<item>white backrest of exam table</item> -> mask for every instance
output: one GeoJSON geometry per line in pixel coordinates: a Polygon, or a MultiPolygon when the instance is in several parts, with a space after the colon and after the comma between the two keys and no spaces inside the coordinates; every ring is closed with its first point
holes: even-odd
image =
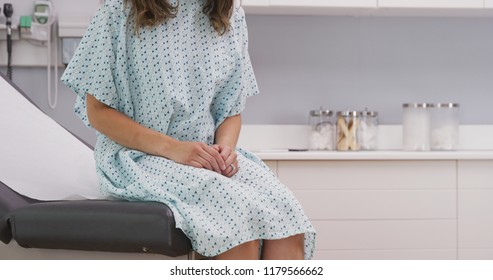
{"type": "Polygon", "coordinates": [[[57,123],[41,111],[28,100],[13,86],[2,77],[0,77],[0,181],[19,193],[32,198],[42,200],[76,199],[85,198],[94,199],[103,197],[99,191],[98,182],[92,150],[57,123]]]}

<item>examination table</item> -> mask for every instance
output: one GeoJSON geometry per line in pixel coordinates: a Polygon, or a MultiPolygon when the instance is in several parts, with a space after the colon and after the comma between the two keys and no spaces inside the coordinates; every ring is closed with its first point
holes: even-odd
{"type": "MultiPolygon", "coordinates": [[[[19,244],[13,250],[33,250],[23,248],[78,250],[97,252],[144,253],[151,255],[174,257],[191,255],[191,242],[181,230],[176,228],[172,211],[164,204],[156,202],[133,202],[114,200],[102,196],[98,190],[92,149],[38,109],[20,89],[0,75],[0,239],[4,244],[15,243],[19,244]]],[[[0,244],[0,259],[18,258],[14,254],[6,253],[8,247],[0,244]]],[[[107,258],[118,258],[116,254],[111,254],[107,258]]],[[[129,254],[138,258],[143,254],[129,254]]],[[[38,254],[35,259],[44,257],[38,254]]],[[[82,258],[91,258],[89,254],[82,258]]]]}

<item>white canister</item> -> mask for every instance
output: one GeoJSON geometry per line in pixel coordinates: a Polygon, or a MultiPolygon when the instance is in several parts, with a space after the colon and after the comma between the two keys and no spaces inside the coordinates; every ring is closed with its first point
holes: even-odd
{"type": "Polygon", "coordinates": [[[433,109],[432,120],[431,143],[431,150],[453,150],[457,149],[459,142],[459,104],[455,103],[437,103],[433,109]]]}
{"type": "Polygon", "coordinates": [[[424,103],[407,103],[403,105],[403,150],[410,151],[430,151],[431,147],[431,134],[432,114],[431,110],[434,106],[434,104],[424,103]]]}
{"type": "Polygon", "coordinates": [[[378,147],[378,112],[374,111],[370,111],[366,110],[361,112],[361,118],[359,128],[359,139],[361,150],[376,150],[378,147]]]}
{"type": "Polygon", "coordinates": [[[310,111],[310,127],[311,125],[309,140],[309,150],[334,150],[335,146],[335,129],[332,122],[332,118],[333,112],[330,110],[325,110],[321,108],[320,110],[314,110],[310,111]]]}

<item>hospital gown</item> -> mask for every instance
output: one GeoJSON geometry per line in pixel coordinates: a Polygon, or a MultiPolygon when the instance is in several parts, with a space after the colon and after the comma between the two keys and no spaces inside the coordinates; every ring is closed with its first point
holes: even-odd
{"type": "MultiPolygon", "coordinates": [[[[213,29],[209,19],[202,11],[204,0],[180,1],[177,16],[155,27],[143,27],[136,33],[134,23],[129,18],[130,8],[123,4],[123,0],[107,0],[94,17],[77,51],[61,80],[78,95],[75,107],[76,114],[90,127],[86,113],[85,94],[89,93],[105,104],[123,113],[142,125],[183,141],[198,141],[213,145],[215,129],[228,117],[239,114],[245,107],[246,98],[259,93],[247,49],[247,32],[244,12],[241,7],[235,6],[231,20],[231,28],[222,37],[213,29]]],[[[167,204],[173,211],[177,226],[190,238],[194,250],[205,256],[215,256],[247,241],[284,238],[305,232],[305,259],[311,259],[314,251],[315,231],[292,193],[282,184],[262,161],[246,150],[237,148],[239,169],[233,177],[229,178],[212,171],[179,164],[165,158],[149,155],[122,146],[99,133],[95,149],[95,158],[101,189],[105,194],[132,201],[157,201],[167,204]]]]}

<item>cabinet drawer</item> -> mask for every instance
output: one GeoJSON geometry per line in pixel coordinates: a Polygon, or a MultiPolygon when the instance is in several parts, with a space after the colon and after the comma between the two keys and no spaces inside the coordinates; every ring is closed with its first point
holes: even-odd
{"type": "Polygon", "coordinates": [[[363,190],[370,189],[456,189],[456,161],[278,161],[278,176],[280,180],[292,190],[319,190],[338,189],[342,190],[355,189],[363,190]]]}
{"type": "Polygon", "coordinates": [[[459,222],[458,226],[459,234],[459,248],[493,249],[493,189],[491,190],[459,190],[459,222]]]}
{"type": "Polygon", "coordinates": [[[313,220],[374,219],[456,219],[457,215],[456,199],[456,190],[450,190],[362,190],[344,191],[340,190],[328,191],[311,191],[302,190],[293,192],[302,205],[308,217],[313,220]]]}
{"type": "Polygon", "coordinates": [[[298,0],[270,0],[270,5],[274,7],[278,6],[285,7],[344,7],[367,8],[377,8],[377,0],[302,0],[304,1],[298,0]]]}
{"type": "Polygon", "coordinates": [[[471,161],[462,161],[462,160],[458,162],[458,189],[473,189],[477,188],[486,189],[493,189],[493,161],[484,160],[484,161],[479,160],[471,161]]]}
{"type": "Polygon", "coordinates": [[[484,4],[483,0],[379,0],[379,7],[412,8],[483,8],[484,4]]]}
{"type": "Polygon", "coordinates": [[[457,224],[456,220],[411,220],[409,221],[314,221],[312,222],[317,232],[316,250],[381,250],[404,249],[456,249],[457,243],[457,224]]]}
{"type": "Polygon", "coordinates": [[[458,252],[458,259],[463,260],[493,260],[493,249],[459,249],[458,252]]]}
{"type": "Polygon", "coordinates": [[[453,249],[431,250],[421,250],[416,250],[330,250],[316,251],[314,257],[317,260],[452,260],[457,259],[457,250],[453,249]]]}
{"type": "Polygon", "coordinates": [[[269,0],[240,0],[242,1],[241,3],[243,7],[259,6],[268,7],[269,5],[269,0]]]}

